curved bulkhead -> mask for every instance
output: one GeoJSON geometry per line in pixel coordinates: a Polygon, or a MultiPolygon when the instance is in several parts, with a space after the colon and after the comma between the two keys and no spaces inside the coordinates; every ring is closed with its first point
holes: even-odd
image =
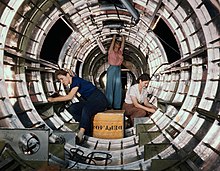
{"type": "Polygon", "coordinates": [[[0,0],[0,106],[1,148],[0,169],[12,168],[16,169],[23,168],[39,169],[39,163],[43,166],[46,162],[50,167],[68,169],[124,170],[220,170],[220,148],[219,103],[220,95],[219,91],[220,36],[220,2],[215,0],[133,0],[129,1],[121,0],[21,0],[14,0],[6,1],[0,0]],[[124,35],[126,39],[122,69],[123,96],[135,79],[142,73],[149,73],[151,77],[150,87],[153,91],[151,102],[159,107],[157,111],[147,120],[136,121],[135,127],[125,129],[125,137],[120,139],[103,139],[92,137],[87,137],[82,145],[76,145],[74,141],[75,135],[78,125],[67,111],[58,111],[59,105],[53,108],[46,98],[59,90],[61,95],[66,95],[64,89],[54,77],[54,71],[60,68],[70,69],[81,77],[90,81],[105,92],[106,71],[108,67],[107,53],[113,34],[124,35]],[[59,150],[54,152],[51,147],[59,150]]]}

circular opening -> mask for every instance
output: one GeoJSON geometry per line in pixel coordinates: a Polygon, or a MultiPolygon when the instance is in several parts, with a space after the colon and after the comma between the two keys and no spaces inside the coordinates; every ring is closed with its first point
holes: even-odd
{"type": "Polygon", "coordinates": [[[20,138],[19,143],[19,147],[20,149],[23,153],[24,154],[30,155],[35,153],[39,150],[40,146],[40,142],[36,135],[32,133],[28,133],[26,134],[25,134],[20,138]]]}

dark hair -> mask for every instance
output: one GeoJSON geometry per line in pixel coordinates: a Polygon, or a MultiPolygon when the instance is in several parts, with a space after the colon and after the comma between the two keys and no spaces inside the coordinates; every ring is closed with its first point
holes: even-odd
{"type": "Polygon", "coordinates": [[[150,80],[150,78],[149,74],[145,73],[141,74],[137,79],[137,83],[139,83],[140,79],[142,81],[146,81],[150,80]]]}
{"type": "Polygon", "coordinates": [[[58,75],[62,75],[66,76],[68,72],[62,69],[58,69],[60,70],[55,71],[55,76],[57,79],[58,75]]]}
{"type": "Polygon", "coordinates": [[[115,42],[116,43],[121,45],[122,42],[121,41],[118,37],[117,39],[116,37],[115,42]]]}

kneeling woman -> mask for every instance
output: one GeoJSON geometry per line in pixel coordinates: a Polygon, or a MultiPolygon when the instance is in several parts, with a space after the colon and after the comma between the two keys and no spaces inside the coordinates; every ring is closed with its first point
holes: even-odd
{"type": "Polygon", "coordinates": [[[154,113],[157,108],[157,107],[149,103],[148,98],[148,93],[147,89],[150,79],[149,75],[145,73],[146,74],[142,74],[137,80],[137,84],[132,85],[129,89],[126,94],[125,101],[123,104],[122,109],[125,110],[125,114],[128,118],[129,116],[131,126],[135,125],[134,124],[134,118],[139,117],[149,116],[153,113],[154,113]]]}
{"type": "Polygon", "coordinates": [[[79,125],[80,129],[78,133],[76,138],[79,143],[82,142],[84,134],[89,136],[91,135],[92,127],[92,117],[97,113],[103,111],[107,108],[108,103],[106,98],[104,94],[90,82],[76,76],[72,76],[67,72],[66,71],[61,69],[55,72],[56,77],[60,82],[64,84],[64,86],[70,85],[70,90],[68,94],[64,96],[61,96],[53,98],[48,98],[48,102],[68,101],[72,100],[75,95],[76,97],[76,93],[79,92],[84,100],[84,101],[77,102],[72,104],[68,109],[68,111],[72,114],[74,119],[80,123],[79,125]]]}

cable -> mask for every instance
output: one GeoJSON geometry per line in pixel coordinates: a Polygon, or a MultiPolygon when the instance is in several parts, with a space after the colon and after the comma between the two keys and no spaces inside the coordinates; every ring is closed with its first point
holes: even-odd
{"type": "MultiPolygon", "coordinates": [[[[156,34],[155,34],[157,38],[161,40],[163,42],[175,52],[179,55],[181,54],[177,51],[165,41],[159,36],[156,34]]],[[[151,29],[149,25],[147,25],[143,19],[139,19],[148,27],[149,30],[153,32],[153,30],[151,29]]]]}
{"type": "Polygon", "coordinates": [[[27,146],[26,152],[30,152],[32,154],[36,152],[37,152],[38,149],[40,148],[36,149],[36,151],[34,151],[34,149],[38,146],[36,145],[40,145],[39,142],[34,135],[30,134],[33,136],[31,137],[27,140],[26,146],[27,146]],[[37,140],[33,143],[35,144],[30,144],[30,142],[32,139],[37,140]],[[30,146],[31,145],[33,146],[30,146]]]}
{"type": "Polygon", "coordinates": [[[100,161],[104,161],[105,159],[105,167],[108,163],[108,160],[111,160],[112,156],[111,154],[104,152],[92,152],[88,154],[87,157],[87,158],[91,159],[89,161],[89,165],[91,160],[100,161]],[[94,156],[95,154],[99,154],[106,155],[106,157],[101,157],[103,156],[99,157],[101,156],[95,157],[94,156]]]}
{"type": "Polygon", "coordinates": [[[71,147],[70,152],[66,150],[70,156],[70,160],[71,160],[75,161],[74,165],[69,168],[71,168],[75,167],[76,164],[80,162],[81,163],[87,164],[91,164],[96,165],[97,163],[95,162],[100,161],[105,161],[105,166],[106,164],[107,166],[109,159],[111,163],[111,161],[112,155],[108,153],[104,152],[92,152],[90,153],[86,156],[84,156],[84,152],[81,149],[77,148],[72,148],[71,147]],[[104,157],[99,155],[105,155],[105,157],[104,157]],[[99,156],[96,156],[97,155],[99,156]]]}
{"type": "Polygon", "coordinates": [[[121,21],[117,7],[115,3],[114,2],[114,6],[116,10],[118,18],[119,18],[120,22],[121,22],[121,21]]]}
{"type": "Polygon", "coordinates": [[[163,65],[170,64],[166,62],[167,63],[163,63],[158,67],[157,68],[154,72],[150,78],[150,79],[154,77],[155,73],[159,70],[159,67],[160,69],[163,65]]]}

